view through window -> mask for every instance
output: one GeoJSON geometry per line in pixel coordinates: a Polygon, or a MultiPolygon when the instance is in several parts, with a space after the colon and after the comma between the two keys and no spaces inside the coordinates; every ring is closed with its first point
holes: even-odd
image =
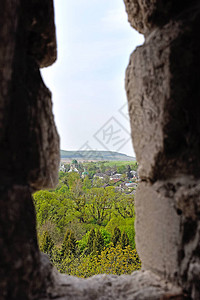
{"type": "Polygon", "coordinates": [[[127,103],[124,86],[125,70],[128,63],[130,53],[138,45],[143,43],[143,37],[130,27],[122,0],[110,1],[79,0],[75,2],[62,0],[56,0],[55,5],[55,15],[57,31],[58,55],[58,60],[52,67],[42,70],[45,83],[53,93],[53,103],[56,122],[61,139],[61,159],[59,177],[59,183],[55,190],[45,191],[40,191],[34,194],[34,200],[36,208],[39,245],[41,250],[49,255],[53,263],[60,272],[81,277],[87,277],[98,273],[129,274],[141,268],[141,264],[135,248],[134,211],[134,197],[138,182],[137,164],[131,141],[127,103]]]}

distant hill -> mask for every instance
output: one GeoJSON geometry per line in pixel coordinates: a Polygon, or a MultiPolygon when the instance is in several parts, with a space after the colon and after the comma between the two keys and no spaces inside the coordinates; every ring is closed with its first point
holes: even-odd
{"type": "Polygon", "coordinates": [[[128,156],[128,155],[116,152],[106,151],[97,151],[93,150],[89,151],[81,151],[83,150],[77,151],[70,151],[60,150],[60,152],[61,160],[70,161],[74,159],[82,161],[134,161],[137,159],[134,157],[128,156]]]}

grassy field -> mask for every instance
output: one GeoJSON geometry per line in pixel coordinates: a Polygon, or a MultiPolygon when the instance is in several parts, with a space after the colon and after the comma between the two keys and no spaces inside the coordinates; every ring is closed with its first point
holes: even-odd
{"type": "Polygon", "coordinates": [[[108,161],[110,162],[105,162],[104,165],[107,166],[112,166],[110,167],[115,166],[130,165],[135,165],[136,161],[108,161]]]}
{"type": "Polygon", "coordinates": [[[101,169],[102,165],[103,166],[106,168],[111,168],[115,167],[117,168],[121,167],[125,167],[129,165],[133,170],[137,170],[137,162],[135,161],[97,161],[95,162],[83,162],[83,164],[86,168],[90,166],[92,165],[90,164],[95,164],[97,167],[101,169]]]}

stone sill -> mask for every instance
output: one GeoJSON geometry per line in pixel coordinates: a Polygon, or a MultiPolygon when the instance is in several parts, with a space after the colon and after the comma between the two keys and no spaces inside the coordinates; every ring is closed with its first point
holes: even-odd
{"type": "Polygon", "coordinates": [[[123,275],[119,276],[115,275],[105,275],[107,274],[98,275],[85,279],[58,273],[58,271],[50,265],[46,257],[43,256],[43,274],[49,270],[51,279],[47,284],[46,295],[39,298],[41,300],[48,300],[52,299],[65,300],[69,299],[72,300],[119,300],[123,299],[130,300],[163,300],[172,299],[176,300],[189,299],[183,295],[181,288],[173,285],[170,282],[162,280],[161,278],[150,271],[146,270],[138,271],[133,272],[131,275],[123,275]]]}

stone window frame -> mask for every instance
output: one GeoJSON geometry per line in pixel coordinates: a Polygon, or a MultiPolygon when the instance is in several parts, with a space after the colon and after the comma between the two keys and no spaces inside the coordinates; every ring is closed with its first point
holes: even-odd
{"type": "Polygon", "coordinates": [[[199,85],[197,80],[200,67],[198,30],[200,22],[198,1],[184,2],[176,1],[124,0],[130,24],[145,36],[145,43],[132,53],[126,74],[126,89],[129,106],[133,142],[140,168],[139,172],[141,181],[136,198],[136,227],[137,249],[142,260],[143,270],[135,272],[131,275],[116,276],[112,275],[99,275],[86,279],[82,279],[60,274],[53,268],[46,255],[40,253],[37,243],[35,213],[31,193],[39,189],[54,187],[58,179],[59,155],[59,140],[52,113],[51,93],[42,81],[39,69],[50,65],[56,60],[56,42],[53,4],[53,0],[29,0],[2,0],[0,13],[1,25],[0,29],[1,45],[0,49],[1,105],[0,139],[1,145],[1,167],[2,173],[0,205],[0,258],[0,287],[2,299],[77,299],[200,299],[200,287],[199,238],[200,234],[199,213],[199,131],[198,110],[199,112],[199,85]]]}

